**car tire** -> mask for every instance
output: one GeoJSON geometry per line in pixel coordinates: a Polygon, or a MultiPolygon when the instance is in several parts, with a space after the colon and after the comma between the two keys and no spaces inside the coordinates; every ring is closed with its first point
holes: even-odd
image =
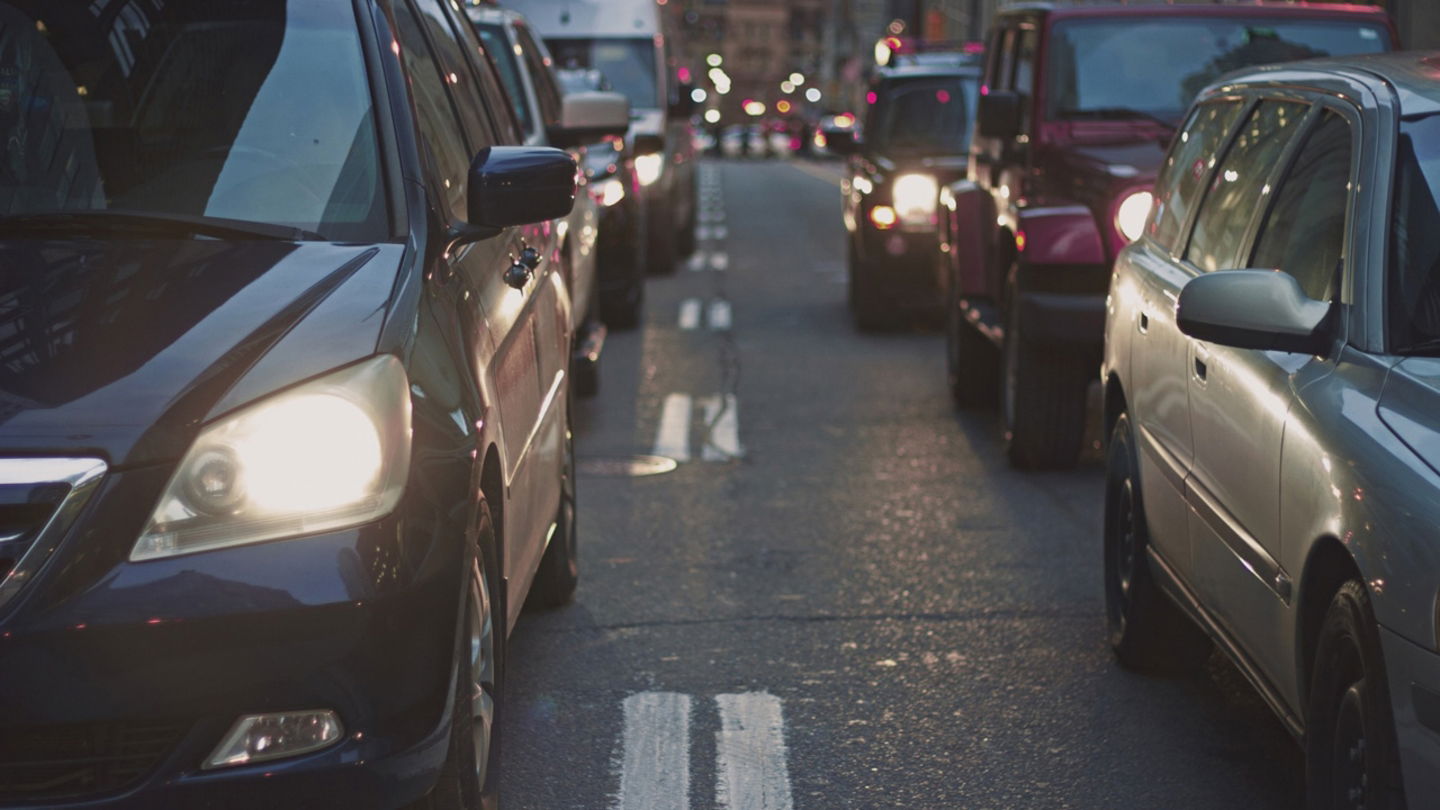
{"type": "Polygon", "coordinates": [[[1104,582],[1108,640],[1117,660],[1128,669],[1150,672],[1190,672],[1203,664],[1213,648],[1209,638],[1160,588],[1154,580],[1148,557],[1149,533],[1139,481],[1138,458],[1128,414],[1122,413],[1117,419],[1108,448],[1104,509],[1104,582]]]}
{"type": "Polygon", "coordinates": [[[502,702],[506,643],[503,605],[493,595],[499,593],[496,561],[493,554],[496,544],[493,522],[487,505],[482,501],[477,519],[476,549],[465,597],[465,625],[456,665],[455,685],[449,746],[439,779],[430,794],[415,806],[427,810],[495,810],[499,805],[499,767],[500,757],[499,721],[502,702]]]}
{"type": "Polygon", "coordinates": [[[619,290],[601,296],[600,307],[602,321],[612,330],[627,331],[637,328],[642,318],[644,303],[644,280],[637,280],[619,290]]]}
{"type": "Polygon", "coordinates": [[[890,305],[877,288],[872,265],[856,256],[853,240],[849,243],[848,260],[848,299],[850,312],[855,325],[860,331],[882,331],[894,328],[895,316],[890,305]]]}
{"type": "Polygon", "coordinates": [[[690,212],[685,223],[680,229],[677,235],[677,250],[678,258],[685,258],[694,254],[697,248],[697,233],[699,202],[697,189],[691,188],[691,203],[690,212]]]}
{"type": "Polygon", "coordinates": [[[1360,581],[1344,582],[1331,601],[1318,635],[1306,711],[1305,736],[1306,805],[1309,810],[1339,810],[1343,808],[1364,808],[1368,810],[1400,810],[1405,804],[1393,717],[1378,633],[1368,594],[1360,581]]]}
{"type": "MultiPolygon", "coordinates": [[[[677,234],[668,200],[664,200],[666,210],[650,222],[650,240],[647,251],[649,261],[648,272],[653,275],[671,275],[676,271],[678,259],[677,252],[677,234]]],[[[661,201],[651,200],[652,204],[661,201]]]]}
{"type": "Polygon", "coordinates": [[[971,324],[966,321],[959,309],[958,297],[950,294],[946,308],[945,323],[948,387],[956,409],[969,410],[992,407],[997,401],[999,380],[999,353],[994,345],[971,324]]]}
{"type": "Polygon", "coordinates": [[[1057,346],[1043,345],[1027,339],[1019,317],[1018,294],[1010,295],[1010,311],[1005,323],[1002,357],[999,364],[1002,427],[1007,457],[1012,467],[1027,470],[1065,469],[1075,466],[1081,450],[1085,420],[1086,387],[1090,377],[1084,364],[1057,346]]]}
{"type": "Polygon", "coordinates": [[[570,417],[567,409],[565,429],[565,455],[561,473],[561,497],[555,520],[555,528],[541,560],[527,600],[527,607],[542,609],[559,607],[572,601],[577,587],[579,574],[576,517],[576,492],[574,443],[570,417]]]}

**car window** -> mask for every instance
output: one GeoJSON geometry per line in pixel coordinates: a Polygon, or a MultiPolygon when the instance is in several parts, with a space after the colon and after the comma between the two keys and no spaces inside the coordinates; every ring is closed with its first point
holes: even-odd
{"type": "Polygon", "coordinates": [[[1352,136],[1348,122],[1336,112],[1326,111],[1319,125],[1310,132],[1285,178],[1279,185],[1276,199],[1260,230],[1251,267],[1276,268],[1294,276],[1311,299],[1328,300],[1333,297],[1344,254],[1346,217],[1350,194],[1352,136]]]}
{"type": "Polygon", "coordinates": [[[553,75],[553,63],[547,51],[538,44],[524,27],[516,26],[516,32],[522,51],[522,55],[528,67],[540,106],[542,120],[547,125],[559,124],[561,115],[561,100],[553,75]]]}
{"type": "Polygon", "coordinates": [[[1033,97],[1034,89],[1036,54],[1038,39],[1038,30],[1032,27],[1020,31],[1013,83],[1013,89],[1022,96],[1020,131],[1025,132],[1029,130],[1033,106],[1030,102],[1033,97]]]}
{"type": "Polygon", "coordinates": [[[417,114],[417,124],[423,148],[429,153],[442,185],[441,191],[453,217],[463,220],[467,214],[466,191],[469,167],[473,157],[461,135],[461,126],[446,88],[447,81],[426,43],[420,21],[407,2],[396,2],[394,6],[396,31],[417,114]]]}
{"type": "Polygon", "coordinates": [[[522,128],[522,132],[529,134],[538,132],[536,125],[536,116],[531,107],[521,79],[519,63],[513,49],[509,45],[502,28],[498,25],[482,24],[477,27],[477,31],[487,50],[493,58],[512,109],[522,128]]]}
{"type": "Polygon", "coordinates": [[[991,78],[990,86],[992,89],[1007,90],[1012,87],[1016,45],[1018,31],[1012,28],[1005,31],[1000,51],[998,55],[997,70],[991,78]]]}
{"type": "Polygon", "coordinates": [[[1396,153],[1396,172],[1388,270],[1389,329],[1392,346],[1400,350],[1422,343],[1440,339],[1440,114],[1401,123],[1396,153]]]}
{"type": "Polygon", "coordinates": [[[516,117],[508,103],[508,95],[501,85],[489,47],[482,43],[475,29],[462,12],[457,11],[456,16],[460,42],[468,57],[467,61],[472,68],[492,125],[499,142],[503,144],[518,144],[524,142],[524,138],[516,117]]]}
{"type": "Polygon", "coordinates": [[[1198,214],[1185,259],[1204,271],[1235,269],[1240,262],[1240,249],[1257,205],[1263,202],[1262,197],[1267,191],[1266,182],[1309,108],[1306,103],[1266,100],[1257,105],[1239,129],[1229,150],[1217,166],[1198,214]]]}
{"type": "Polygon", "coordinates": [[[436,61],[450,89],[450,95],[463,126],[471,156],[487,146],[494,145],[495,137],[487,119],[483,102],[456,36],[456,29],[438,0],[412,0],[424,21],[436,61]]]}
{"type": "Polygon", "coordinates": [[[1229,132],[1244,106],[1240,100],[1224,100],[1197,105],[1185,126],[1173,142],[1155,189],[1155,207],[1150,229],[1151,236],[1168,250],[1173,248],[1202,190],[1202,183],[1215,162],[1229,132]]]}

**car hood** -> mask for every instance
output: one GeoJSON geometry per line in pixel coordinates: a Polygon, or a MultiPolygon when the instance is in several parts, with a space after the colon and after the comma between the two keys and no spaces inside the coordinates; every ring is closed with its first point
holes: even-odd
{"type": "Polygon", "coordinates": [[[178,458],[204,422],[216,413],[374,351],[404,246],[346,246],[323,243],[235,242],[200,240],[0,241],[0,453],[99,455],[115,466],[130,466],[178,458]]]}
{"type": "Polygon", "coordinates": [[[1440,358],[1411,357],[1403,360],[1393,367],[1386,380],[1378,406],[1380,418],[1395,434],[1433,469],[1440,473],[1440,425],[1435,416],[1440,400],[1440,358]]]}
{"type": "Polygon", "coordinates": [[[1111,143],[1071,143],[1063,148],[1049,150],[1056,171],[1075,178],[1104,178],[1111,182],[1153,183],[1167,148],[1158,138],[1111,143]]]}

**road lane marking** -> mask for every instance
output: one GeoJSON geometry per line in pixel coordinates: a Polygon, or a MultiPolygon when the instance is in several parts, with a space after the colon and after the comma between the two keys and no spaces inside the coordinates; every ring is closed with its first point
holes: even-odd
{"type": "Polygon", "coordinates": [[[690,271],[703,271],[708,263],[708,255],[701,251],[697,251],[687,260],[687,266],[690,271]]]}
{"type": "Polygon", "coordinates": [[[615,810],[690,810],[690,729],[691,697],[682,693],[646,692],[629,696],[623,702],[624,722],[620,788],[614,803],[615,810]]]}
{"type": "Polygon", "coordinates": [[[702,448],[702,461],[719,462],[734,460],[743,457],[743,449],[739,442],[738,419],[738,399],[734,394],[707,397],[702,400],[704,422],[707,428],[707,438],[702,448]]]}
{"type": "Polygon", "coordinates": [[[718,271],[723,271],[727,269],[729,265],[729,258],[727,253],[719,252],[711,255],[709,261],[711,269],[718,271]]]}
{"type": "Polygon", "coordinates": [[[679,313],[679,327],[683,330],[693,330],[699,328],[702,310],[702,304],[699,299],[691,298],[682,300],[679,313]]]}
{"type": "Polygon", "coordinates": [[[731,303],[723,299],[718,299],[711,302],[708,313],[708,325],[711,330],[718,331],[727,331],[731,329],[732,319],[731,303]]]}
{"type": "Polygon", "coordinates": [[[717,735],[717,769],[716,802],[724,810],[794,810],[788,769],[781,700],[766,692],[716,695],[715,699],[720,712],[721,728],[717,735]]]}
{"type": "Polygon", "coordinates": [[[728,236],[728,230],[726,226],[722,225],[717,225],[712,228],[712,238],[716,240],[725,240],[728,236]]]}
{"type": "Polygon", "coordinates": [[[669,394],[664,401],[655,444],[652,455],[671,458],[678,462],[687,462],[690,458],[689,444],[692,409],[691,396],[684,394],[669,394]]]}

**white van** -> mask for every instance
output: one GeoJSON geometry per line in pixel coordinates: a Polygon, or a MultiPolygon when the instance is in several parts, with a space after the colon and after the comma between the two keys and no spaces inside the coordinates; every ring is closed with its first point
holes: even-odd
{"type": "Polygon", "coordinates": [[[590,68],[602,72],[612,88],[630,98],[633,123],[626,142],[636,156],[636,169],[647,212],[648,254],[651,273],[672,273],[678,257],[694,252],[696,210],[695,154],[690,118],[696,107],[690,97],[691,86],[679,81],[663,26],[663,8],[653,0],[508,0],[507,6],[521,12],[544,39],[559,68],[590,68]]]}

